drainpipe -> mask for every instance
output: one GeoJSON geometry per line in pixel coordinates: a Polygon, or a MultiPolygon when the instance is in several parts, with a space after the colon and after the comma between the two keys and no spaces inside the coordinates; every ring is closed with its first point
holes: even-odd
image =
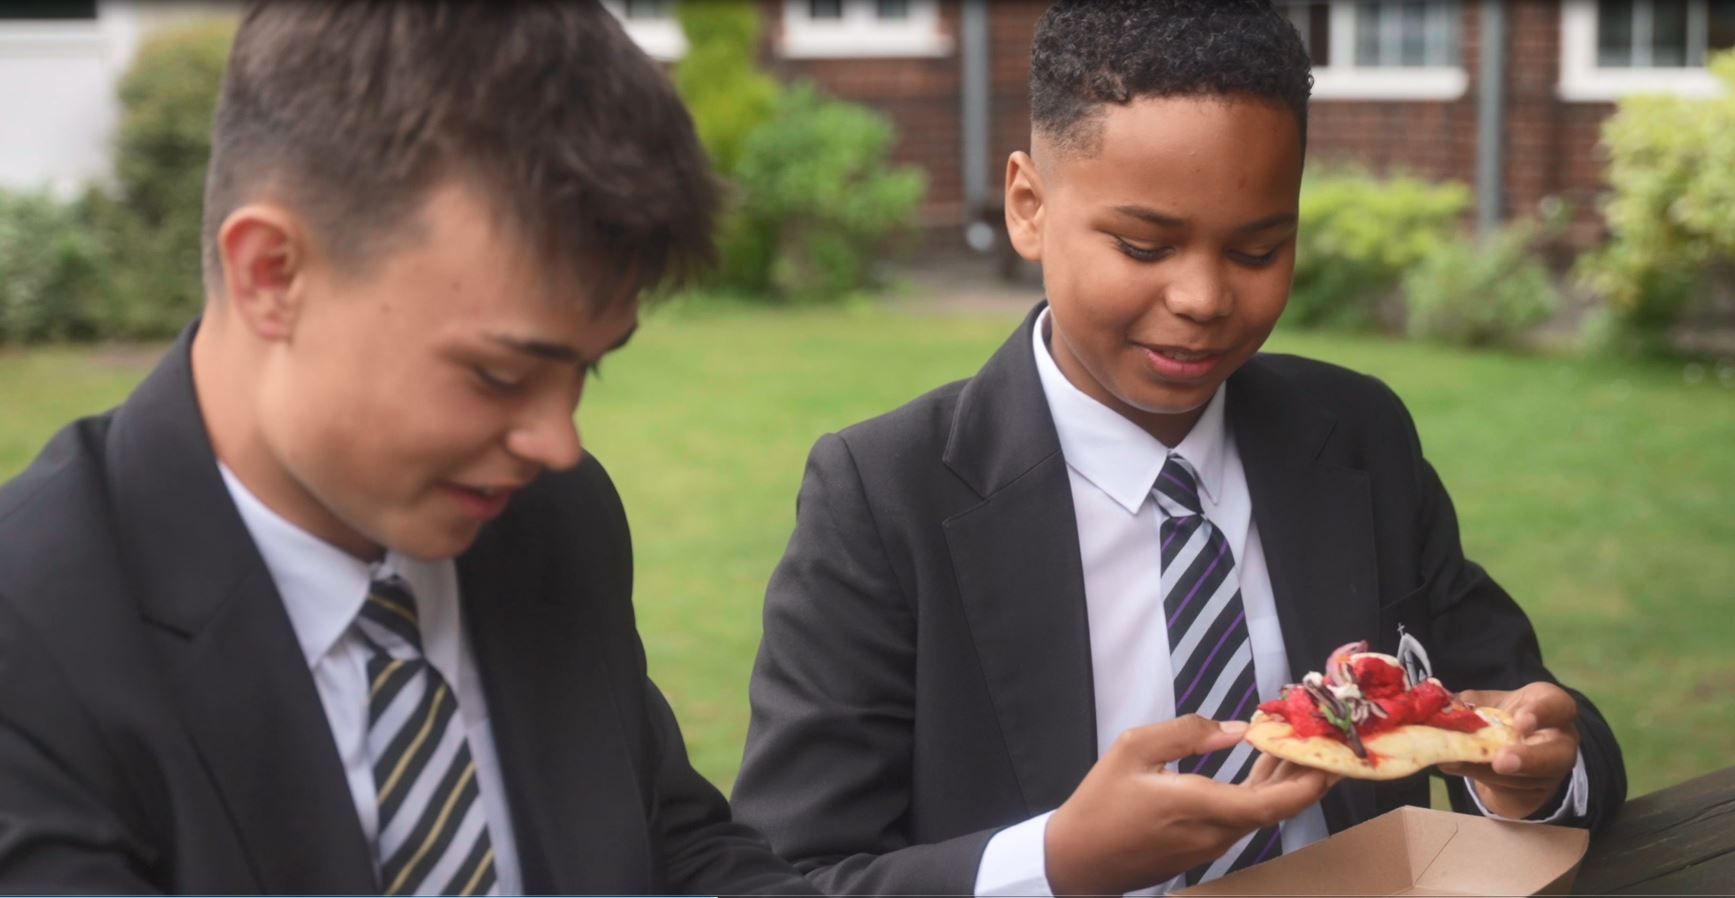
{"type": "Polygon", "coordinates": [[[990,120],[990,49],[988,0],[962,0],[961,43],[961,87],[962,175],[965,211],[965,242],[977,252],[988,252],[994,248],[997,230],[981,218],[989,207],[992,190],[988,165],[990,120]]]}
{"type": "Polygon", "coordinates": [[[1503,201],[1503,149],[1505,124],[1504,91],[1507,75],[1506,0],[1483,0],[1480,7],[1481,29],[1479,80],[1477,95],[1477,164],[1476,183],[1478,232],[1485,238],[1501,225],[1503,201]]]}

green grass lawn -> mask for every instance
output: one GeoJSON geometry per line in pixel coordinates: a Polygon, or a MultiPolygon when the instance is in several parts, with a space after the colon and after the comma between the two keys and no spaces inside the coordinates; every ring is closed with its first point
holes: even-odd
{"type": "MultiPolygon", "coordinates": [[[[1359,338],[1282,333],[1273,345],[1380,375],[1409,401],[1432,459],[1456,499],[1468,549],[1523,603],[1535,619],[1552,669],[1596,699],[1613,721],[1624,747],[1635,795],[1735,762],[1735,652],[1728,647],[1735,618],[1735,389],[1712,378],[1688,385],[1679,367],[1612,360],[1510,357],[1359,338]]],[[[638,551],[638,607],[654,674],[677,708],[699,769],[725,787],[733,780],[747,719],[746,682],[757,641],[762,588],[788,537],[805,454],[816,436],[893,407],[936,385],[972,374],[1015,325],[1017,314],[924,315],[873,310],[766,312],[669,309],[651,315],[631,349],[608,361],[579,416],[587,444],[609,467],[625,498],[638,551]]],[[[116,403],[145,370],[141,352],[57,348],[0,354],[0,478],[17,472],[64,419],[116,403]]]]}

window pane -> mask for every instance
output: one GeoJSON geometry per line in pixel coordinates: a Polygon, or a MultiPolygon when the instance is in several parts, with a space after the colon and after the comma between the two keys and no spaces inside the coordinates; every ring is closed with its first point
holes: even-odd
{"type": "MultiPolygon", "coordinates": [[[[1326,66],[1330,64],[1331,54],[1330,4],[1325,2],[1316,2],[1308,5],[1307,14],[1306,37],[1312,63],[1316,66],[1326,66]]],[[[1734,5],[1735,0],[1729,0],[1734,5]]]]}
{"type": "Polygon", "coordinates": [[[880,19],[907,19],[909,15],[909,0],[878,0],[877,11],[880,19]]]}
{"type": "Polygon", "coordinates": [[[1329,65],[1330,53],[1330,2],[1306,2],[1302,0],[1287,0],[1278,7],[1295,28],[1314,66],[1321,67],[1329,65]]]}
{"type": "Polygon", "coordinates": [[[1651,65],[1659,67],[1680,67],[1686,65],[1688,48],[1687,29],[1687,0],[1652,0],[1652,40],[1651,65]]]}
{"type": "Polygon", "coordinates": [[[1712,52],[1735,48],[1735,0],[1710,0],[1707,34],[1707,47],[1712,52]]]}
{"type": "Polygon", "coordinates": [[[1598,51],[1597,64],[1601,67],[1627,67],[1633,65],[1633,0],[1599,0],[1597,29],[1598,37],[1598,51]]]}
{"type": "Polygon", "coordinates": [[[1363,2],[1358,4],[1356,12],[1356,41],[1355,62],[1357,66],[1374,67],[1381,63],[1381,54],[1382,4],[1375,2],[1363,2]]]}
{"type": "Polygon", "coordinates": [[[669,17],[671,0],[625,0],[625,14],[627,19],[661,19],[669,17]]]}
{"type": "Polygon", "coordinates": [[[1440,0],[1430,10],[1437,34],[1436,39],[1429,43],[1429,64],[1437,66],[1461,66],[1463,62],[1460,46],[1461,12],[1459,3],[1454,0],[1440,0]]]}
{"type": "Polygon", "coordinates": [[[1401,25],[1401,49],[1399,53],[1399,64],[1403,66],[1421,66],[1427,63],[1427,4],[1419,0],[1406,0],[1400,5],[1401,25]]]}
{"type": "Polygon", "coordinates": [[[810,17],[814,19],[842,19],[842,0],[810,0],[809,7],[810,17]]]}
{"type": "Polygon", "coordinates": [[[17,0],[0,0],[0,19],[17,19],[92,20],[96,18],[96,0],[17,0]]]}

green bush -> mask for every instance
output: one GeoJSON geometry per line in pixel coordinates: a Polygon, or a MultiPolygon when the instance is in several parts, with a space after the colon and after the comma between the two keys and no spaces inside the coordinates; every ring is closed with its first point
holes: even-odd
{"type": "MultiPolygon", "coordinates": [[[[719,174],[733,187],[742,148],[750,134],[770,120],[776,111],[780,88],[776,81],[757,66],[761,23],[757,7],[746,3],[681,3],[675,8],[689,48],[674,70],[676,86],[693,117],[697,132],[719,174]]],[[[768,293],[775,249],[764,229],[752,227],[743,217],[739,191],[732,189],[718,229],[719,268],[713,279],[738,291],[768,293]]]]}
{"type": "Polygon", "coordinates": [[[0,344],[92,338],[102,335],[110,291],[106,256],[79,204],[60,202],[46,193],[0,193],[0,344]]]}
{"type": "Polygon", "coordinates": [[[122,109],[115,152],[115,181],[112,195],[91,198],[91,217],[111,255],[116,294],[109,329],[118,336],[151,337],[171,335],[202,308],[203,299],[200,258],[204,181],[210,150],[210,131],[234,24],[226,21],[209,21],[159,31],[144,42],[117,88],[122,109]]]}
{"type": "Polygon", "coordinates": [[[1379,178],[1358,170],[1338,168],[1310,175],[1303,181],[1299,210],[1300,223],[1296,267],[1286,321],[1299,326],[1367,330],[1381,323],[1381,305],[1393,294],[1405,272],[1454,237],[1472,198],[1467,187],[1456,183],[1437,184],[1410,177],[1379,178]]]}
{"type": "Polygon", "coordinates": [[[733,175],[746,136],[772,118],[780,88],[775,80],[757,67],[761,25],[757,7],[744,3],[684,3],[676,5],[676,14],[688,43],[687,52],[675,67],[674,78],[678,90],[693,117],[696,129],[717,170],[726,177],[733,175]]]}
{"type": "Polygon", "coordinates": [[[925,175],[912,167],[890,168],[888,161],[895,133],[886,118],[865,107],[826,97],[804,82],[784,91],[772,119],[749,135],[743,146],[736,174],[743,238],[771,250],[772,264],[763,276],[777,294],[794,299],[837,299],[874,283],[874,264],[893,248],[896,240],[912,228],[925,185],[925,175]]]}
{"type": "Polygon", "coordinates": [[[720,265],[704,289],[765,299],[839,298],[873,283],[873,266],[912,225],[925,183],[918,170],[891,170],[887,163],[893,140],[891,124],[868,108],[825,97],[809,85],[784,88],[758,67],[760,20],[756,5],[743,3],[682,3],[676,8],[689,48],[674,72],[676,85],[692,113],[697,131],[719,173],[729,182],[729,202],[719,226],[720,265]]]}
{"type": "Polygon", "coordinates": [[[1510,225],[1484,241],[1450,240],[1441,243],[1403,275],[1402,286],[1406,310],[1406,329],[1410,335],[1470,346],[1518,346],[1529,331],[1553,315],[1559,306],[1559,297],[1547,266],[1530,250],[1537,229],[1526,222],[1510,225]]]}
{"type": "Polygon", "coordinates": [[[1700,99],[1659,96],[1631,97],[1621,101],[1617,110],[1604,124],[1602,137],[1611,157],[1607,175],[1612,192],[1603,212],[1612,237],[1604,249],[1583,258],[1579,269],[1586,287],[1608,302],[1619,328],[1653,346],[1665,331],[1709,297],[1709,273],[1735,264],[1735,138],[1735,54],[1734,50],[1713,58],[1709,68],[1725,86],[1719,97],[1700,99]]]}

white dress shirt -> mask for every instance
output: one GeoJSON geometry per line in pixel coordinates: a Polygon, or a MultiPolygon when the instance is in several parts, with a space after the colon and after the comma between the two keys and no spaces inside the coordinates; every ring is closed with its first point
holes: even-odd
{"type": "MultiPolygon", "coordinates": [[[[1172,450],[1124,417],[1079,390],[1061,373],[1048,348],[1049,311],[1043,310],[1034,329],[1033,353],[1067,466],[1078,529],[1090,639],[1099,757],[1124,730],[1174,718],[1175,698],[1161,583],[1160,526],[1164,517],[1149,493],[1171,452],[1189,461],[1197,472],[1202,514],[1226,537],[1235,561],[1250,640],[1259,702],[1273,699],[1290,680],[1290,667],[1241,459],[1224,420],[1227,386],[1218,390],[1189,434],[1172,450]]],[[[1045,831],[1050,812],[998,832],[987,845],[976,878],[976,895],[1052,895],[1046,876],[1045,831]]],[[[1288,854],[1329,833],[1322,809],[1317,803],[1282,825],[1282,847],[1288,854]]],[[[1582,815],[1586,798],[1581,754],[1569,796],[1553,819],[1573,808],[1582,815]]],[[[1180,876],[1134,895],[1162,894],[1183,884],[1180,876]]],[[[1236,766],[1252,747],[1243,742],[1226,764],[1236,766]]],[[[1217,719],[1250,716],[1251,706],[1234,715],[1225,708],[1217,719]]]]}
{"type": "Polygon", "coordinates": [[[455,564],[450,560],[428,562],[390,552],[378,563],[364,562],[302,530],[279,516],[251,493],[227,467],[219,465],[225,484],[277,588],[320,696],[363,831],[372,845],[378,834],[376,789],[367,748],[369,683],[366,673],[368,651],[351,626],[365,601],[371,580],[390,572],[403,577],[415,595],[425,657],[450,684],[458,698],[457,717],[466,734],[473,759],[495,859],[499,895],[522,894],[520,870],[502,776],[489,724],[486,700],[461,616],[455,564]]]}

